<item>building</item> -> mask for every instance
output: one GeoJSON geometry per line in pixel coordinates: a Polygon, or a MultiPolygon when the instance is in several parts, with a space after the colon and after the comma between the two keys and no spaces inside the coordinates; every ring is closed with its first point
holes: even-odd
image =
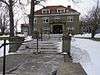
{"type": "MultiPolygon", "coordinates": [[[[72,6],[65,7],[60,5],[58,6],[48,6],[41,8],[43,9],[38,10],[35,12],[34,21],[34,31],[38,31],[41,35],[41,33],[44,34],[49,34],[47,33],[54,34],[62,34],[64,32],[71,32],[72,34],[79,33],[79,17],[80,13],[75,10],[70,7],[72,6]]],[[[21,28],[22,33],[25,32],[29,32],[29,25],[27,24],[23,24],[22,23],[21,28]]]]}

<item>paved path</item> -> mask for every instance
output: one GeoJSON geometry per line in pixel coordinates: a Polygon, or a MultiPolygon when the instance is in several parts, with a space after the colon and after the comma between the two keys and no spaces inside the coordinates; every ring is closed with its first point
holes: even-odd
{"type": "MultiPolygon", "coordinates": [[[[58,46],[56,45],[58,41],[56,41],[56,44],[54,40],[48,40],[50,41],[45,41],[39,42],[39,47],[43,49],[39,49],[43,52],[39,54],[34,54],[35,51],[36,53],[36,40],[35,42],[33,41],[29,42],[25,45],[23,45],[19,48],[18,52],[19,50],[18,54],[7,55],[6,60],[6,73],[10,73],[12,75],[86,75],[86,74],[80,64],[78,64],[72,63],[72,61],[66,54],[66,58],[65,60],[67,61],[64,61],[64,56],[61,54],[57,53],[59,49],[57,48],[58,46]]],[[[0,73],[2,73],[2,62],[3,64],[2,60],[4,59],[0,58],[0,73]]]]}
{"type": "MultiPolygon", "coordinates": [[[[66,62],[64,62],[64,60],[63,55],[59,54],[52,53],[50,54],[45,53],[43,54],[37,54],[39,55],[33,54],[23,54],[9,55],[7,56],[6,69],[6,73],[9,73],[13,75],[53,75],[54,72],[57,71],[56,75],[86,75],[86,74],[80,64],[78,64],[72,63],[68,56],[66,58],[66,62]]],[[[0,58],[0,73],[2,73],[2,58],[0,58]]]]}
{"type": "Polygon", "coordinates": [[[87,75],[85,71],[83,70],[82,66],[78,63],[65,62],[61,64],[60,67],[57,72],[57,75],[87,75]]]}

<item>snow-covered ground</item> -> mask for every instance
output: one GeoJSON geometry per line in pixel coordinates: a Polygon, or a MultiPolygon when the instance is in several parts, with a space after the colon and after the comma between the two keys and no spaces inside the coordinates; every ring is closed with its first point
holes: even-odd
{"type": "MultiPolygon", "coordinates": [[[[100,61],[99,59],[100,57],[100,41],[94,41],[89,39],[75,38],[76,37],[89,37],[92,35],[90,34],[84,34],[82,35],[76,35],[72,38],[71,45],[72,45],[71,48],[71,54],[73,58],[73,60],[76,64],[77,62],[81,63],[81,64],[86,72],[87,74],[88,75],[99,75],[100,73],[100,63],[99,65],[100,61]]],[[[61,47],[62,43],[60,42],[59,41],[57,46],[60,46],[57,48],[62,49],[62,45],[61,47]]],[[[3,56],[3,46],[0,50],[0,56],[3,56]]],[[[99,38],[100,38],[100,34],[98,34],[94,37],[99,38]]],[[[28,39],[30,38],[28,37],[24,40],[27,41],[28,41],[32,39],[28,39]]],[[[7,50],[6,48],[7,51],[6,54],[8,54],[9,46],[7,46],[7,50]]],[[[0,46],[3,42],[4,41],[0,41],[0,46]]]]}
{"type": "MultiPolygon", "coordinates": [[[[3,56],[4,47],[1,47],[0,50],[0,57],[3,56]]],[[[10,54],[8,52],[9,49],[9,46],[6,46],[6,55],[10,54]]],[[[0,42],[0,47],[4,42],[2,39],[0,42]]],[[[9,43],[9,41],[7,41],[5,42],[9,43]]]]}
{"type": "MultiPolygon", "coordinates": [[[[99,61],[100,55],[100,42],[99,41],[95,41],[88,39],[74,38],[72,40],[72,47],[71,51],[74,62],[80,62],[87,74],[88,75],[100,75],[100,59],[99,61]]],[[[76,36],[79,37],[90,37],[90,34],[88,34],[84,35],[80,36],[82,35],[76,35],[75,38],[76,36]]],[[[94,37],[100,38],[100,34],[98,34],[94,37]]]]}
{"type": "MultiPolygon", "coordinates": [[[[90,38],[91,36],[92,35],[88,33],[86,34],[81,34],[83,35],[79,34],[74,36],[75,37],[86,37],[90,38]]],[[[96,38],[100,38],[100,34],[96,34],[95,36],[96,38]]]]}

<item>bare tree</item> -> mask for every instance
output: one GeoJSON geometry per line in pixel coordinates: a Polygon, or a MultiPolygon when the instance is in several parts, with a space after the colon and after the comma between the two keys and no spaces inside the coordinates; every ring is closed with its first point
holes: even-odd
{"type": "Polygon", "coordinates": [[[6,10],[7,6],[6,5],[2,5],[2,2],[0,5],[0,26],[1,34],[5,34],[5,30],[8,28],[9,20],[8,14],[8,10],[6,10]]]}
{"type": "Polygon", "coordinates": [[[13,37],[14,35],[14,18],[13,9],[14,1],[12,0],[7,1],[5,0],[0,0],[0,2],[4,3],[8,8],[9,12],[9,16],[10,26],[10,36],[13,37]]]}
{"type": "Polygon", "coordinates": [[[30,28],[29,26],[30,31],[29,35],[32,35],[34,31],[34,11],[35,5],[39,4],[41,1],[46,1],[44,0],[31,0],[31,5],[29,18],[29,22],[30,28]]]}
{"type": "Polygon", "coordinates": [[[1,14],[0,15],[0,27],[2,36],[4,33],[5,35],[5,30],[7,29],[8,23],[7,16],[4,14],[5,15],[1,14]]]}
{"type": "Polygon", "coordinates": [[[96,33],[96,31],[98,28],[100,17],[100,13],[99,0],[97,2],[97,4],[95,8],[93,6],[93,8],[86,16],[84,20],[84,28],[86,31],[91,33],[91,38],[95,38],[94,37],[96,33]]]}
{"type": "Polygon", "coordinates": [[[91,22],[92,28],[91,35],[92,33],[91,38],[95,38],[94,37],[96,33],[96,29],[97,30],[99,22],[98,24],[99,20],[100,16],[99,18],[100,13],[99,15],[100,11],[98,10],[100,10],[99,5],[99,0],[97,1],[97,5],[94,11],[92,11],[91,16],[91,22]]]}
{"type": "MultiPolygon", "coordinates": [[[[2,7],[2,5],[5,5],[7,10],[8,10],[9,14],[9,24],[10,28],[9,26],[10,30],[10,36],[13,37],[14,36],[14,32],[15,28],[13,28],[17,26],[15,26],[17,23],[19,21],[17,20],[15,20],[14,17],[17,13],[13,13],[16,11],[16,6],[19,10],[20,8],[19,9],[18,5],[23,5],[21,4],[22,0],[0,0],[0,4],[1,2],[0,6],[2,7]],[[14,21],[18,21],[17,22],[16,22],[14,21]],[[14,9],[15,7],[15,11],[14,9]]],[[[29,0],[27,0],[27,1],[28,1],[29,0]]],[[[24,2],[23,1],[23,3],[24,3],[24,2]]],[[[4,10],[4,12],[5,12],[5,11],[4,10]]],[[[18,12],[19,12],[19,11],[18,10],[18,12]]]]}

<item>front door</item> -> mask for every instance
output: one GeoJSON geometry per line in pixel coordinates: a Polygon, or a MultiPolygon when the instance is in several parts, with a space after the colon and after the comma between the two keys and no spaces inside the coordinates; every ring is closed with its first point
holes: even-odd
{"type": "Polygon", "coordinates": [[[53,34],[62,34],[63,31],[62,26],[62,25],[54,25],[53,28],[53,34]]]}

